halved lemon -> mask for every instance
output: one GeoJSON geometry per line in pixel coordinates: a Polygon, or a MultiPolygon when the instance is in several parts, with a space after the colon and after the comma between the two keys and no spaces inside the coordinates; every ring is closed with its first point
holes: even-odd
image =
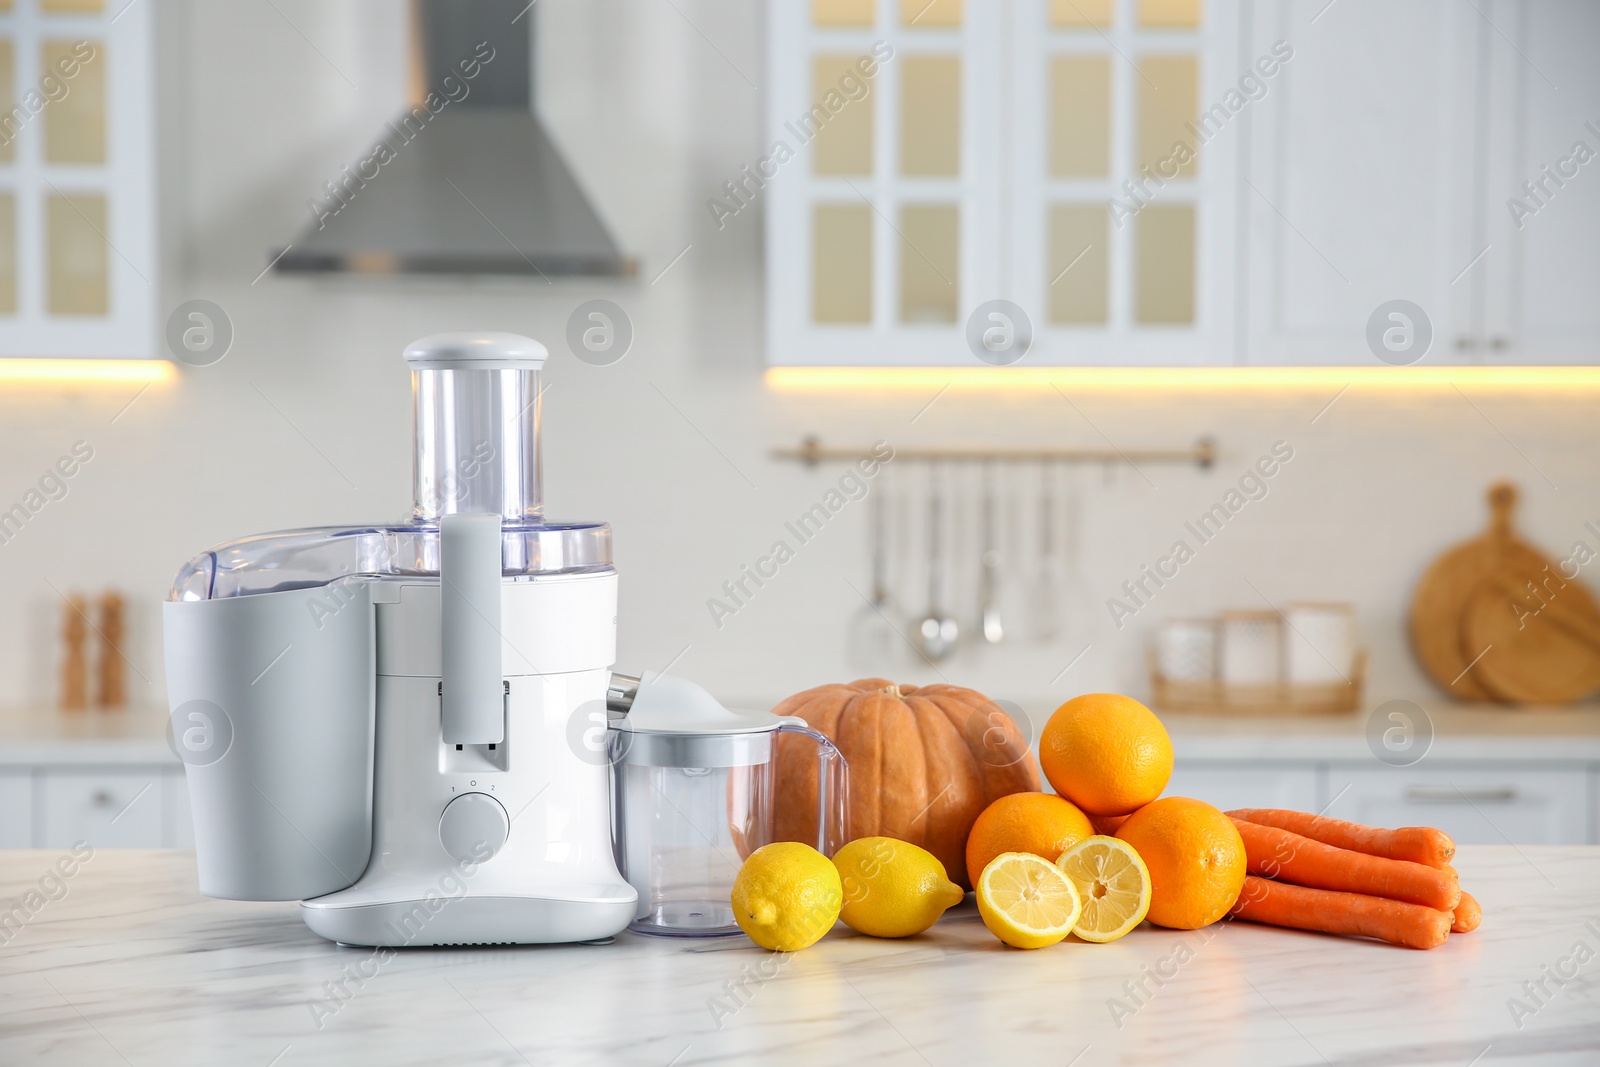
{"type": "Polygon", "coordinates": [[[1145,863],[1132,846],[1116,837],[1090,836],[1071,847],[1058,858],[1056,865],[1073,884],[1082,901],[1081,913],[1072,932],[1085,941],[1108,942],[1121,937],[1136,927],[1145,919],[1151,903],[1150,875],[1145,863]]]}
{"type": "Polygon", "coordinates": [[[997,856],[983,869],[976,887],[976,898],[981,917],[988,929],[1003,942],[1016,948],[1037,949],[1060,942],[1073,930],[1081,911],[1081,899],[1072,882],[1062,870],[1043,858],[1032,853],[1008,852],[997,856]]]}

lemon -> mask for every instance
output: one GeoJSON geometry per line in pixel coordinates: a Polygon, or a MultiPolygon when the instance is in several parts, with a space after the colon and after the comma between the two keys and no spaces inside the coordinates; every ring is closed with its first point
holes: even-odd
{"type": "Polygon", "coordinates": [[[757,944],[768,950],[790,952],[808,947],[823,937],[839,918],[842,899],[841,879],[833,863],[811,846],[795,842],[779,842],[760,847],[745,861],[734,881],[730,900],[738,926],[757,944]]]}
{"type": "Polygon", "coordinates": [[[844,895],[840,918],[852,929],[871,936],[889,938],[904,937],[923,932],[933,925],[946,909],[964,900],[964,892],[948,879],[944,866],[934,855],[920,847],[890,837],[868,837],[854,840],[838,850],[832,860],[841,877],[844,895]]]}
{"type": "Polygon", "coordinates": [[[1112,837],[1096,835],[1072,846],[1059,857],[1057,865],[1073,883],[1082,901],[1081,914],[1072,932],[1083,940],[1102,943],[1116,940],[1135,928],[1146,918],[1151,902],[1150,872],[1136,850],[1124,841],[1112,837]]]}
{"type": "Polygon", "coordinates": [[[1031,853],[1011,852],[1001,854],[986,866],[980,876],[976,890],[979,912],[987,928],[1003,942],[1016,948],[1037,949],[1058,943],[1072,931],[1080,916],[1082,905],[1076,888],[1066,874],[1049,861],[1031,853]]]}

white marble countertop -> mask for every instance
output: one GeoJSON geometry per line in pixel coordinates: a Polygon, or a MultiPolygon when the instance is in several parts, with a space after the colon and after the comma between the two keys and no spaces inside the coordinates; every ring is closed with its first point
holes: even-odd
{"type": "Polygon", "coordinates": [[[167,713],[160,707],[133,707],[113,710],[93,709],[67,711],[51,708],[20,708],[0,709],[0,768],[21,766],[171,763],[176,766],[180,762],[166,741],[167,713]]]}
{"type": "MultiPolygon", "coordinates": [[[[894,1064],[1227,1065],[1585,1064],[1600,1062],[1600,847],[1463,847],[1456,866],[1486,911],[1482,928],[1428,953],[1233,922],[1188,934],[1145,927],[1108,946],[1069,942],[1033,953],[1006,949],[985,931],[969,899],[923,936],[901,941],[871,940],[839,927],[817,946],[785,958],[763,952],[741,937],[693,942],[624,935],[608,946],[401,950],[391,960],[321,941],[300,924],[295,905],[213,901],[198,895],[191,853],[100,850],[18,926],[0,928],[0,1063],[292,1066],[304,1064],[634,1064],[657,1067],[712,1063],[894,1064]],[[1523,984],[1542,981],[1550,995],[1532,997],[1523,984]],[[1514,1019],[1510,998],[1523,1000],[1529,1012],[1514,1019]]],[[[0,852],[0,898],[37,889],[56,852],[0,852]]]]}

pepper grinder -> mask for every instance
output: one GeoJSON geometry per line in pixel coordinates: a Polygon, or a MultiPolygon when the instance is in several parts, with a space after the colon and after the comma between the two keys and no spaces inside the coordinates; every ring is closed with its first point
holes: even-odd
{"type": "Polygon", "coordinates": [[[73,711],[85,709],[88,704],[88,671],[86,649],[87,630],[86,603],[82,596],[72,595],[65,598],[67,602],[63,617],[61,636],[64,645],[59,706],[63,710],[73,711]]]}
{"type": "Polygon", "coordinates": [[[126,703],[126,691],[124,661],[121,646],[124,635],[124,599],[114,591],[106,591],[98,601],[100,647],[97,662],[96,706],[103,708],[123,708],[126,703]]]}

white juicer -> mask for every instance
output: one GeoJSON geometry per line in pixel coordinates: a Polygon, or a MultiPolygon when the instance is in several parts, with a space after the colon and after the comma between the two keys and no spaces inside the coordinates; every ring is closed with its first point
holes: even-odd
{"type": "Polygon", "coordinates": [[[371,946],[563,942],[608,939],[634,920],[639,898],[613,859],[606,706],[624,710],[638,681],[614,674],[617,585],[606,524],[550,524],[542,519],[538,381],[546,349],[532,339],[508,334],[443,334],[408,347],[415,408],[414,509],[409,524],[301,530],[237,540],[198,556],[181,570],[163,614],[174,747],[187,765],[202,893],[231,899],[299,900],[306,925],[329,940],[371,946]]]}

